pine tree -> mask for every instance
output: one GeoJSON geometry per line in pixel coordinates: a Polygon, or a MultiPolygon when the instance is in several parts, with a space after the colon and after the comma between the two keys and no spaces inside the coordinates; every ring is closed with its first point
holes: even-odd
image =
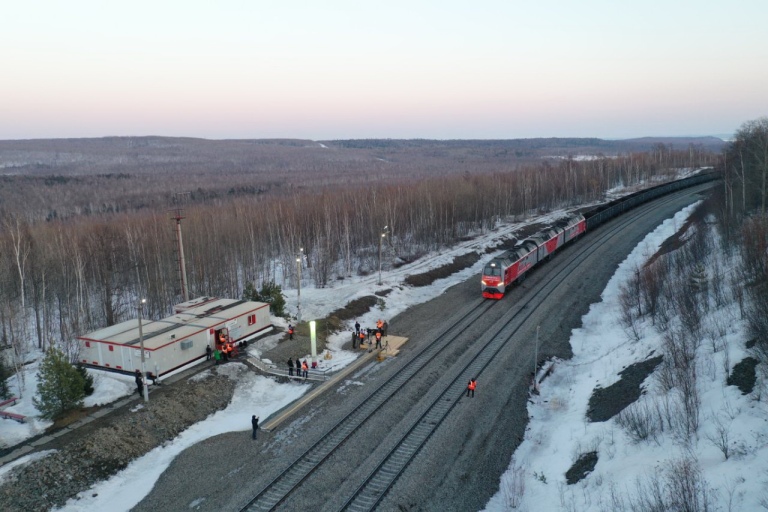
{"type": "Polygon", "coordinates": [[[254,285],[249,280],[245,285],[243,293],[243,300],[262,302],[269,304],[271,313],[276,316],[284,316],[285,312],[285,298],[282,292],[281,286],[273,282],[264,282],[260,291],[257,291],[254,285]]]}
{"type": "Polygon", "coordinates": [[[260,301],[259,294],[254,285],[250,281],[246,281],[243,293],[243,300],[254,301],[260,301]]]}
{"type": "Polygon", "coordinates": [[[85,395],[84,389],[85,385],[83,377],[60,350],[54,347],[47,352],[39,370],[37,391],[39,396],[33,398],[33,403],[41,413],[42,418],[53,419],[67,411],[80,406],[85,395]]]}
{"type": "Polygon", "coordinates": [[[94,387],[94,383],[93,376],[87,372],[87,369],[81,364],[77,364],[76,369],[80,373],[84,380],[84,388],[83,388],[85,396],[91,396],[95,391],[94,387]]]}
{"type": "Polygon", "coordinates": [[[7,380],[11,375],[9,367],[7,365],[1,352],[0,355],[0,399],[5,399],[10,398],[10,391],[8,387],[7,380]]]}
{"type": "Polygon", "coordinates": [[[260,301],[270,304],[270,309],[273,315],[278,316],[284,316],[285,312],[285,297],[283,296],[281,286],[273,282],[266,282],[262,284],[262,288],[260,292],[260,301]]]}

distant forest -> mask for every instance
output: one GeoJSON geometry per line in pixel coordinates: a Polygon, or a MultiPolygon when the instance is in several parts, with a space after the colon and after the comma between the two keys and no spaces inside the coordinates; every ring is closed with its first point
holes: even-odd
{"type": "Polygon", "coordinates": [[[283,287],[296,286],[296,254],[302,247],[306,256],[302,279],[319,287],[333,286],[334,280],[372,273],[378,267],[378,242],[384,226],[389,226],[382,261],[385,270],[496,227],[500,222],[601,200],[613,187],[637,187],[671,179],[680,168],[721,167],[724,142],[718,139],[639,139],[632,141],[606,141],[598,139],[534,139],[503,141],[359,140],[351,141],[249,140],[216,141],[157,137],[0,141],[0,341],[20,352],[31,342],[43,349],[54,342],[75,357],[74,336],[135,317],[137,297],[147,298],[147,315],[156,319],[167,315],[180,298],[173,215],[183,214],[184,247],[191,296],[241,297],[245,283],[276,282],[283,287]]]}
{"type": "Polygon", "coordinates": [[[611,141],[592,138],[566,139],[551,138],[506,140],[377,140],[373,139],[332,141],[286,140],[214,140],[156,137],[109,137],[94,139],[67,139],[0,141],[0,210],[21,214],[30,221],[64,219],[74,216],[151,210],[160,211],[180,205],[218,204],[237,198],[256,198],[266,195],[290,195],[303,192],[331,191],[340,186],[364,189],[380,182],[414,182],[425,178],[464,175],[474,176],[508,171],[549,161],[553,166],[563,159],[576,159],[584,155],[613,157],[642,153],[673,154],[682,161],[691,161],[691,154],[720,153],[725,143],[718,138],[651,138],[611,141]]]}

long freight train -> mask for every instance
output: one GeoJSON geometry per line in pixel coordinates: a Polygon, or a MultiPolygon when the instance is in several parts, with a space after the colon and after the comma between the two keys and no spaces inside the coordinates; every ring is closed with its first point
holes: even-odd
{"type": "Polygon", "coordinates": [[[524,279],[527,273],[539,263],[549,258],[564,245],[586,232],[634,207],[666,194],[685,188],[718,179],[721,175],[713,173],[698,174],[691,177],[661,185],[629,195],[593,209],[583,215],[574,215],[561,220],[553,226],[519,243],[512,249],[494,258],[484,266],[481,281],[482,296],[486,298],[501,299],[509,286],[524,279]]]}
{"type": "Polygon", "coordinates": [[[533,268],[539,262],[549,258],[562,246],[575,239],[586,231],[586,219],[581,215],[573,215],[555,223],[552,227],[520,242],[514,248],[491,260],[484,267],[482,278],[482,295],[486,298],[501,299],[507,287],[524,279],[527,272],[533,268]]]}

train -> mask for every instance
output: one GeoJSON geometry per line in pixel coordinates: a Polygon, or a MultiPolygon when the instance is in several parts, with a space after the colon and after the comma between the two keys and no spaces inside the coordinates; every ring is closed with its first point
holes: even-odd
{"type": "Polygon", "coordinates": [[[562,247],[603,223],[625,212],[630,209],[659,197],[685,188],[720,179],[720,174],[716,172],[702,173],[637,192],[594,208],[583,214],[571,215],[557,222],[552,226],[518,243],[515,247],[492,259],[484,266],[481,278],[481,291],[484,298],[501,299],[510,286],[523,280],[536,265],[550,258],[562,247]]]}
{"type": "Polygon", "coordinates": [[[484,266],[481,283],[482,294],[483,298],[501,299],[504,295],[507,288],[513,284],[522,281],[528,272],[540,262],[551,258],[557,250],[566,244],[571,242],[586,232],[587,226],[585,216],[578,214],[562,219],[549,228],[534,235],[520,242],[512,249],[492,259],[484,266]]]}

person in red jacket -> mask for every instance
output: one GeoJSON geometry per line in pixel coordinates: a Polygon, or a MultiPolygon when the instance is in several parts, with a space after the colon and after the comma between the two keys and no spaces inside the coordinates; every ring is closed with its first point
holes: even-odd
{"type": "Polygon", "coordinates": [[[467,397],[469,397],[471,392],[471,397],[474,397],[474,395],[476,387],[476,380],[475,378],[471,378],[468,384],[467,389],[467,397]]]}
{"type": "Polygon", "coordinates": [[[306,379],[308,376],[308,368],[309,370],[308,364],[306,360],[305,359],[302,363],[302,369],[303,377],[306,379]]]}

